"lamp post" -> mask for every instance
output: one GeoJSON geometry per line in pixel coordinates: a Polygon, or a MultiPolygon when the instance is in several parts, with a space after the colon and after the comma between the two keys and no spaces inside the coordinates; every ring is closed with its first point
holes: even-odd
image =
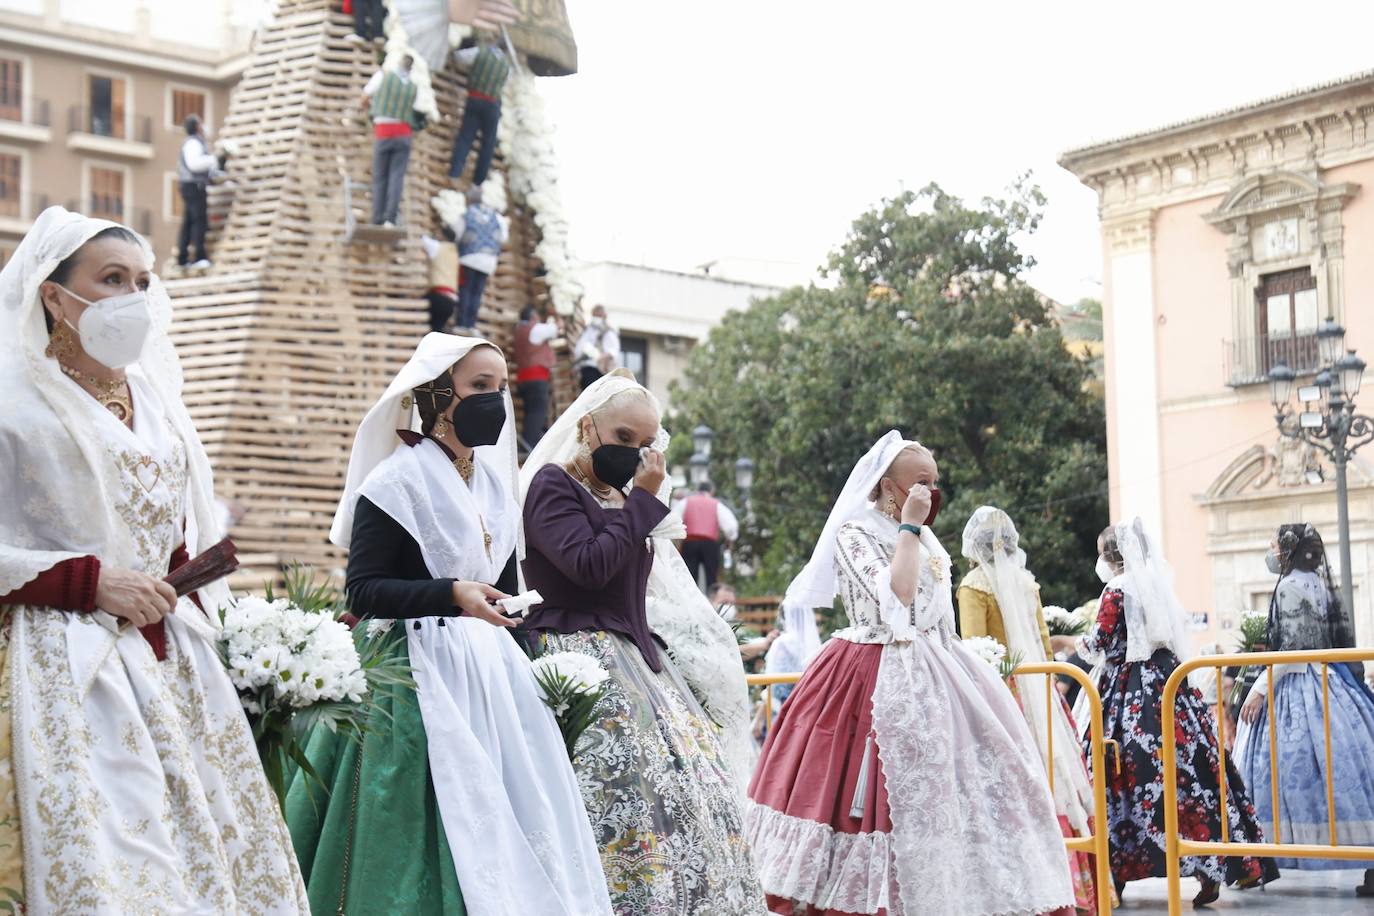
{"type": "Polygon", "coordinates": [[[1281,435],[1304,442],[1327,455],[1335,467],[1341,571],[1341,593],[1344,606],[1354,612],[1348,508],[1347,464],[1357,450],[1374,439],[1374,420],[1355,413],[1354,399],[1359,392],[1366,363],[1344,345],[1345,330],[1329,315],[1317,330],[1318,354],[1323,367],[1311,385],[1298,388],[1296,399],[1302,409],[1297,411],[1290,405],[1298,374],[1284,363],[1274,364],[1268,375],[1276,422],[1281,435]]]}
{"type": "Polygon", "coordinates": [[[689,458],[689,480],[693,490],[700,489],[701,485],[709,481],[710,477],[709,460],[704,453],[698,451],[689,458]]]}
{"type": "Polygon", "coordinates": [[[748,456],[738,458],[735,464],[735,484],[743,508],[747,514],[751,513],[750,494],[752,489],[755,469],[754,463],[748,456]]]}

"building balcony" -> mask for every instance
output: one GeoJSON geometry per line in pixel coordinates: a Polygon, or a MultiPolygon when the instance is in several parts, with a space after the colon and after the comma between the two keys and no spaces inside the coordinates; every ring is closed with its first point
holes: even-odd
{"type": "Polygon", "coordinates": [[[79,212],[88,217],[119,223],[144,236],[150,235],[152,228],[152,217],[149,208],[130,208],[118,199],[97,196],[80,200],[70,200],[65,205],[67,209],[79,212]]]}
{"type": "Polygon", "coordinates": [[[154,154],[151,117],[145,116],[114,118],[108,113],[73,105],[69,112],[67,147],[73,151],[138,160],[151,160],[154,154]]]}
{"type": "Polygon", "coordinates": [[[50,118],[50,106],[47,100],[31,99],[26,107],[22,104],[11,105],[0,103],[0,140],[5,140],[40,144],[51,140],[50,118]]]}
{"type": "Polygon", "coordinates": [[[0,196],[0,238],[20,238],[27,233],[40,213],[49,206],[50,202],[47,194],[30,194],[26,195],[0,196]]]}
{"type": "Polygon", "coordinates": [[[1301,375],[1315,373],[1321,368],[1315,332],[1300,332],[1296,335],[1291,333],[1269,334],[1223,341],[1225,384],[1234,388],[1267,383],[1268,372],[1275,364],[1282,363],[1301,375]]]}

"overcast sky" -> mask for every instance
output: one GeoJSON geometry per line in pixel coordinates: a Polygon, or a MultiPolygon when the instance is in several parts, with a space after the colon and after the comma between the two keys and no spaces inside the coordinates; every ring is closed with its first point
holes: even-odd
{"type": "Polygon", "coordinates": [[[556,129],[564,192],[578,256],[684,269],[721,257],[785,263],[801,281],[843,237],[851,220],[882,197],[934,181],[967,198],[1000,193],[1017,173],[1029,170],[1050,198],[1047,217],[1028,247],[1040,262],[1031,279],[1045,292],[1065,302],[1100,293],[1101,261],[1094,195],[1054,163],[1066,149],[1373,68],[1374,3],[1162,0],[1148,3],[859,0],[825,3],[802,0],[567,0],[579,48],[579,74],[540,82],[556,129]]]}

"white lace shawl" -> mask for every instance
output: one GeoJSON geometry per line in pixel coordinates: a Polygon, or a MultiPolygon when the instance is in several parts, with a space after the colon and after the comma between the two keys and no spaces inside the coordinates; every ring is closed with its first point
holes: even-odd
{"type": "MultiPolygon", "coordinates": [[[[83,555],[95,555],[106,565],[138,569],[136,543],[139,536],[116,508],[125,482],[96,420],[104,408],[62,374],[56,361],[44,353],[49,340],[38,289],[59,263],[99,232],[116,225],[52,207],[42,213],[0,274],[0,387],[8,401],[0,416],[0,460],[12,476],[0,497],[0,595],[14,591],[60,561],[83,555]]],[[[164,409],[172,434],[184,444],[188,468],[185,531],[187,550],[193,557],[220,539],[209,460],[181,399],[182,371],[167,333],[171,318],[171,302],[161,282],[154,276],[147,292],[153,324],[143,352],[132,371],[141,375],[164,409]]],[[[215,610],[229,601],[228,589],[221,581],[198,591],[208,616],[187,624],[210,639],[219,625],[215,610]]],[[[150,269],[154,254],[144,246],[150,269]]]]}

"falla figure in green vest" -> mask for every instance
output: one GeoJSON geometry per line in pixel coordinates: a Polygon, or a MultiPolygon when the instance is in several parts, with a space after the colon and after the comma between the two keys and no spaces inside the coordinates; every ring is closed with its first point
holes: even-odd
{"type": "Polygon", "coordinates": [[[383,67],[373,74],[362,92],[373,124],[374,150],[372,174],[372,223],[390,228],[396,226],[414,131],[424,126],[423,116],[415,110],[417,89],[411,77],[413,57],[406,53],[394,68],[383,67]]]}
{"type": "Polygon", "coordinates": [[[481,137],[472,184],[480,187],[487,178],[494,155],[501,112],[501,95],[511,70],[510,59],[501,47],[498,34],[481,32],[478,45],[454,52],[455,63],[468,71],[467,87],[468,94],[460,129],[455,139],[449,174],[455,180],[462,175],[473,144],[480,133],[481,137]]]}

